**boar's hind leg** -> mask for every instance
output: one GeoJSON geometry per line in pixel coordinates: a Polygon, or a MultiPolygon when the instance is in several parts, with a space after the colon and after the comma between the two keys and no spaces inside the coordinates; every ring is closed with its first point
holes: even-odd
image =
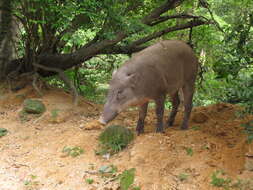
{"type": "Polygon", "coordinates": [[[172,96],[171,95],[172,106],[172,110],[169,116],[169,118],[167,122],[168,127],[169,126],[172,126],[174,122],[178,109],[180,102],[178,91],[172,96]]]}
{"type": "Polygon", "coordinates": [[[139,107],[139,117],[136,129],[138,135],[141,135],[139,134],[144,133],[144,123],[147,112],[148,102],[145,103],[139,107]]]}
{"type": "Polygon", "coordinates": [[[163,125],[163,121],[164,109],[165,95],[162,95],[162,96],[155,100],[156,105],[156,109],[157,123],[157,127],[156,132],[164,132],[163,125]]]}
{"type": "Polygon", "coordinates": [[[192,83],[188,84],[190,83],[186,84],[183,88],[184,100],[184,105],[185,109],[184,112],[184,116],[183,121],[181,125],[181,129],[188,129],[188,123],[190,116],[192,108],[192,103],[194,88],[194,83],[192,83]]]}

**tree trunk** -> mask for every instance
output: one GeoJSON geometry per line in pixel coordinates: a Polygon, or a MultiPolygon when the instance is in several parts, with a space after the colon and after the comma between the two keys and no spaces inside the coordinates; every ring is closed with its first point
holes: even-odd
{"type": "Polygon", "coordinates": [[[11,31],[12,20],[11,7],[11,0],[2,0],[0,4],[0,7],[3,9],[0,9],[0,80],[5,78],[6,76],[6,66],[8,62],[12,59],[13,49],[11,45],[12,32],[11,31]]]}

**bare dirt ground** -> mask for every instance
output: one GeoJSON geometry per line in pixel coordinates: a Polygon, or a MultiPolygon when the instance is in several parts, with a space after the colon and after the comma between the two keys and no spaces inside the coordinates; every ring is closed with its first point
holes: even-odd
{"type": "MultiPolygon", "coordinates": [[[[182,113],[178,114],[174,127],[167,129],[165,134],[154,134],[154,126],[156,121],[154,111],[150,110],[146,119],[145,134],[136,137],[128,148],[108,159],[94,154],[98,144],[97,138],[103,129],[84,130],[93,121],[98,118],[102,105],[90,105],[83,99],[77,108],[73,108],[71,101],[71,96],[60,90],[54,90],[44,91],[45,95],[41,98],[37,97],[31,88],[27,88],[16,93],[6,93],[0,95],[0,127],[8,129],[8,134],[0,139],[0,190],[77,190],[118,189],[117,181],[107,181],[99,176],[92,172],[103,166],[112,164],[118,168],[119,172],[132,168],[136,168],[135,184],[143,190],[206,190],[219,189],[211,184],[211,176],[217,170],[225,172],[227,177],[234,179],[240,178],[245,179],[253,179],[253,174],[244,170],[245,156],[249,148],[245,141],[246,137],[240,125],[253,118],[253,115],[243,119],[239,119],[235,116],[236,106],[222,103],[205,107],[194,108],[192,117],[200,117],[190,122],[191,129],[184,131],[179,130],[179,126],[182,119],[182,113]],[[34,118],[29,121],[20,121],[19,113],[22,108],[22,103],[25,98],[37,98],[45,103],[47,110],[40,118],[34,118]],[[62,150],[64,146],[79,146],[86,152],[75,158],[63,156],[62,150]],[[52,110],[59,110],[59,119],[52,121],[52,110]],[[94,179],[94,183],[90,185],[84,181],[88,178],[94,179]],[[180,180],[180,176],[188,176],[180,180]]],[[[130,127],[134,130],[137,117],[137,111],[126,111],[119,116],[112,123],[130,127]]]]}

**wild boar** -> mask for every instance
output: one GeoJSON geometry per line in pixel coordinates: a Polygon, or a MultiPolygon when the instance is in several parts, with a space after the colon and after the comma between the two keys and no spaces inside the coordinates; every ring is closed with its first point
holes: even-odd
{"type": "Polygon", "coordinates": [[[167,121],[167,126],[172,126],[176,116],[180,102],[179,95],[179,90],[182,89],[184,102],[184,117],[181,125],[181,129],[188,129],[188,123],[192,108],[192,102],[194,90],[194,85],[198,69],[198,61],[191,47],[182,41],[176,40],[167,40],[156,43],[137,53],[124,64],[115,72],[113,74],[106,102],[101,116],[99,120],[102,124],[106,124],[117,116],[123,110],[130,106],[139,106],[139,117],[136,129],[137,133],[140,134],[144,132],[144,121],[146,116],[148,104],[150,100],[154,100],[156,105],[157,125],[156,132],[163,132],[164,130],[163,124],[164,104],[167,94],[171,97],[172,105],[172,110],[167,121]]]}

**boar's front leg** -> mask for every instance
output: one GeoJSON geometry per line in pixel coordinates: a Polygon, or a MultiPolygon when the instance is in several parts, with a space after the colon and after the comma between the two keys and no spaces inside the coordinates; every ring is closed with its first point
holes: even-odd
{"type": "Polygon", "coordinates": [[[172,109],[170,114],[169,117],[168,121],[167,122],[168,126],[172,126],[175,120],[175,119],[178,109],[180,102],[178,91],[172,96],[171,97],[172,105],[172,109]]]}
{"type": "Polygon", "coordinates": [[[156,105],[156,109],[157,123],[157,127],[156,132],[160,132],[162,133],[164,132],[163,121],[164,109],[165,95],[163,95],[161,96],[155,100],[156,105]]]}
{"type": "Polygon", "coordinates": [[[139,107],[139,118],[137,123],[136,132],[137,130],[137,135],[139,135],[143,133],[144,133],[144,123],[147,112],[148,104],[150,102],[147,102],[145,103],[139,107]]]}

